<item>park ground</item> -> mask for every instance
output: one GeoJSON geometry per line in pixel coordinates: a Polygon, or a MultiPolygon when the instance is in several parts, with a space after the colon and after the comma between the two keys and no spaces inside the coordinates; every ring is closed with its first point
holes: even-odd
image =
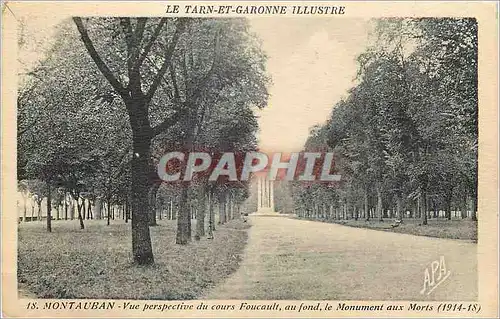
{"type": "Polygon", "coordinates": [[[337,224],[278,217],[252,216],[249,238],[241,266],[224,284],[217,287],[204,297],[208,299],[248,299],[339,300],[477,300],[477,245],[468,241],[435,238],[349,227],[337,224]],[[421,293],[424,287],[425,272],[432,263],[443,259],[446,270],[451,274],[430,292],[429,286],[421,293]]]}
{"type": "Polygon", "coordinates": [[[130,225],[120,221],[112,222],[109,227],[104,220],[86,220],[86,229],[81,231],[77,220],[71,221],[54,221],[52,234],[45,231],[45,222],[29,222],[20,224],[18,234],[18,279],[21,296],[45,298],[82,298],[167,300],[194,299],[204,291],[220,283],[236,270],[241,259],[240,255],[246,243],[248,223],[237,220],[231,221],[224,225],[217,225],[213,240],[204,238],[199,241],[194,240],[185,246],[175,244],[176,221],[158,221],[159,226],[151,227],[151,232],[155,261],[153,266],[139,267],[132,264],[130,225]]]}
{"type": "Polygon", "coordinates": [[[121,221],[108,227],[101,221],[88,221],[88,229],[79,231],[77,222],[54,222],[54,233],[46,233],[41,222],[20,224],[19,233],[19,282],[22,289],[42,298],[103,298],[138,299],[249,299],[338,300],[477,300],[477,245],[467,240],[455,240],[409,235],[285,217],[251,216],[246,224],[237,220],[218,227],[213,241],[204,238],[199,242],[194,241],[186,246],[175,245],[175,221],[159,221],[160,226],[151,228],[156,261],[153,267],[139,267],[131,265],[129,227],[121,221]],[[429,292],[429,286],[423,293],[425,272],[436,260],[444,260],[449,277],[429,292]]]}
{"type": "Polygon", "coordinates": [[[405,218],[396,228],[392,225],[396,225],[394,219],[385,218],[382,222],[375,218],[368,221],[361,218],[357,220],[353,219],[347,220],[320,220],[323,222],[334,223],[352,227],[363,228],[421,236],[452,239],[469,240],[467,241],[477,242],[477,237],[478,233],[477,222],[469,219],[454,219],[450,220],[439,218],[428,219],[428,225],[421,226],[421,219],[405,218]]]}

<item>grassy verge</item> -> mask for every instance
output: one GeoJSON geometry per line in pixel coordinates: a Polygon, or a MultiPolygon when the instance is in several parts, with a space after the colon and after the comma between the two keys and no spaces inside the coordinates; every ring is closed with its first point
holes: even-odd
{"type": "MultiPolygon", "coordinates": [[[[365,228],[377,230],[408,234],[420,236],[466,240],[477,242],[477,222],[466,219],[462,220],[428,219],[428,225],[423,226],[420,219],[404,219],[403,223],[396,227],[391,226],[395,221],[391,219],[386,219],[382,221],[375,219],[368,221],[361,219],[353,220],[316,220],[318,221],[334,223],[352,227],[365,228]]],[[[307,219],[311,221],[315,219],[307,219]]]]}
{"type": "Polygon", "coordinates": [[[130,224],[126,224],[122,221],[117,221],[108,226],[103,221],[86,221],[86,230],[79,230],[78,221],[53,221],[53,233],[47,233],[44,228],[45,224],[40,222],[21,223],[19,227],[18,258],[18,280],[21,287],[41,298],[94,298],[117,299],[181,300],[194,299],[225,279],[228,275],[236,270],[241,259],[240,255],[247,241],[247,233],[248,223],[235,220],[217,228],[213,240],[203,238],[183,246],[175,244],[176,221],[159,221],[159,226],[151,228],[155,261],[153,266],[143,267],[132,265],[130,224]]]}

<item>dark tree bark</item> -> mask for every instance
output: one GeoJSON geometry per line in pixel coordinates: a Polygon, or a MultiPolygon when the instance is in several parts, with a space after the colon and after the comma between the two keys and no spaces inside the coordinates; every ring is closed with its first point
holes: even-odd
{"type": "Polygon", "coordinates": [[[47,231],[50,232],[51,232],[52,229],[51,224],[52,215],[51,214],[51,189],[49,181],[47,184],[47,226],[47,231]]]}
{"type": "Polygon", "coordinates": [[[378,186],[377,189],[377,214],[379,217],[379,221],[383,221],[383,210],[382,195],[382,191],[380,186],[378,186]]]}
{"type": "Polygon", "coordinates": [[[471,218],[473,221],[477,221],[477,214],[478,202],[477,195],[474,195],[472,199],[472,205],[471,218]]]}
{"type": "Polygon", "coordinates": [[[85,227],[83,219],[82,212],[83,203],[80,205],[78,201],[79,201],[79,197],[76,197],[77,208],[79,224],[80,224],[80,228],[83,230],[85,227]]]}
{"type": "Polygon", "coordinates": [[[64,192],[64,209],[65,215],[64,219],[67,220],[68,220],[68,207],[67,198],[67,194],[68,193],[64,192]]]}
{"type": "Polygon", "coordinates": [[[206,200],[205,187],[203,186],[199,188],[197,205],[196,216],[196,231],[195,240],[200,240],[201,236],[205,236],[205,230],[204,226],[205,222],[206,200]]]}
{"type": "Polygon", "coordinates": [[[427,215],[427,196],[425,191],[423,191],[421,192],[420,201],[420,206],[422,222],[422,225],[426,225],[428,224],[427,215]]]}
{"type": "Polygon", "coordinates": [[[157,192],[161,184],[159,183],[155,183],[150,187],[148,197],[149,198],[150,212],[149,217],[150,215],[149,225],[152,226],[158,226],[156,218],[157,213],[156,208],[156,202],[157,192]]]}
{"type": "Polygon", "coordinates": [[[219,211],[219,224],[223,224],[226,223],[226,196],[225,191],[221,190],[219,194],[219,199],[218,197],[219,203],[218,202],[219,211]]]}
{"type": "Polygon", "coordinates": [[[191,235],[190,230],[189,224],[191,223],[190,216],[188,201],[188,185],[185,183],[181,183],[181,191],[179,203],[179,213],[177,217],[177,229],[176,244],[180,244],[184,245],[188,243],[190,240],[191,235]]]}
{"type": "Polygon", "coordinates": [[[213,193],[213,189],[211,188],[210,188],[208,196],[209,212],[208,234],[208,239],[212,239],[214,238],[213,231],[215,231],[215,224],[214,219],[215,215],[214,210],[213,193]]]}
{"type": "Polygon", "coordinates": [[[400,195],[398,195],[396,201],[396,212],[398,220],[403,220],[403,214],[404,216],[402,205],[402,199],[400,195]]]}
{"type": "Polygon", "coordinates": [[[131,18],[120,18],[120,23],[122,27],[128,52],[127,68],[128,74],[128,84],[125,88],[117,79],[97,52],[90,38],[81,18],[73,17],[86,49],[100,71],[123,100],[126,106],[132,131],[133,150],[132,167],[132,240],[132,246],[134,262],[141,265],[145,265],[154,263],[149,227],[148,192],[150,185],[149,173],[150,151],[151,141],[154,136],[163,132],[177,122],[181,115],[177,111],[173,117],[167,119],[157,126],[152,128],[149,121],[148,106],[160,84],[170,64],[178,40],[185,27],[186,20],[182,18],[177,20],[175,31],[165,50],[163,62],[146,93],[142,91],[142,87],[140,70],[143,63],[166,23],[166,18],[162,18],[147,41],[143,38],[146,18],[138,19],[135,30],[132,30],[131,18]]]}

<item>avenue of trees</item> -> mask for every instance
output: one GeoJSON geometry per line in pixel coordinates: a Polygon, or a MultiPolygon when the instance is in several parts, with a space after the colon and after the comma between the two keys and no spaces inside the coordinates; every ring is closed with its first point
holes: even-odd
{"type": "Polygon", "coordinates": [[[476,221],[477,203],[478,108],[477,65],[477,23],[475,19],[428,18],[422,19],[381,19],[376,22],[374,44],[358,57],[359,70],[356,83],[346,98],[336,103],[326,124],[313,127],[305,146],[305,151],[333,151],[336,155],[336,168],[342,176],[342,181],[336,185],[314,184],[304,188],[300,183],[292,186],[296,212],[303,217],[332,219],[387,218],[420,217],[424,226],[429,216],[437,217],[440,210],[448,220],[452,211],[460,211],[463,219],[470,210],[471,219],[476,221]]]}
{"type": "Polygon", "coordinates": [[[18,98],[18,173],[19,189],[22,194],[29,194],[38,205],[38,215],[42,200],[46,198],[47,230],[51,232],[52,211],[57,214],[56,219],[78,219],[81,230],[85,228],[85,218],[113,218],[117,215],[131,222],[133,258],[138,265],[154,263],[149,227],[156,225],[157,211],[167,212],[168,218],[177,219],[177,244],[187,244],[192,238],[191,218],[196,217],[195,240],[205,235],[205,216],[209,221],[208,236],[212,238],[215,227],[215,207],[218,207],[219,224],[238,216],[241,204],[248,196],[248,185],[244,183],[214,183],[201,175],[189,183],[161,183],[156,168],[159,158],[167,152],[201,150],[215,153],[227,151],[248,151],[257,149],[255,134],[258,126],[254,110],[265,106],[268,98],[267,87],[270,81],[265,70],[265,56],[245,19],[129,18],[77,18],[60,25],[53,45],[44,58],[27,74],[22,77],[18,98]]]}

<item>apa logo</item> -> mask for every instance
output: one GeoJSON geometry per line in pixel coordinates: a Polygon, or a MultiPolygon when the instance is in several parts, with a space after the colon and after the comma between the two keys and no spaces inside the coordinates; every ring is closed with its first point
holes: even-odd
{"type": "Polygon", "coordinates": [[[423,288],[420,292],[420,294],[425,294],[429,295],[433,291],[443,282],[451,275],[451,271],[447,270],[444,256],[440,256],[439,260],[435,260],[425,269],[424,274],[424,281],[423,288]]]}

